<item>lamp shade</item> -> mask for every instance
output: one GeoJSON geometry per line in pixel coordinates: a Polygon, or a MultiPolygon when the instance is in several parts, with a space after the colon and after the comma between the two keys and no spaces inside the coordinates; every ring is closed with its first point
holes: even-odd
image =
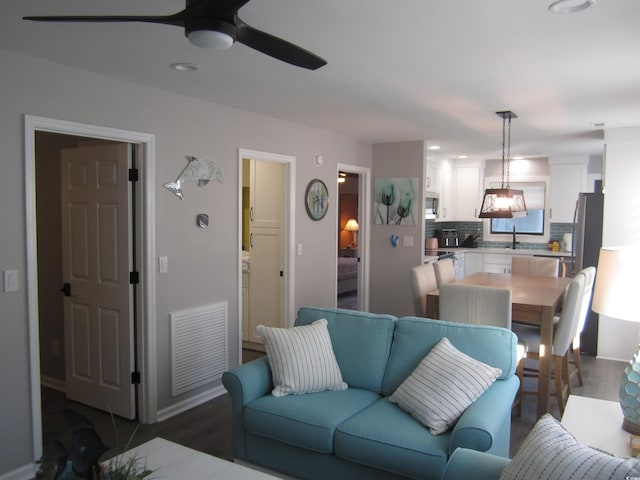
{"type": "MultiPolygon", "coordinates": [[[[640,272],[640,247],[620,247],[618,248],[601,248],[599,256],[597,272],[592,301],[592,309],[596,312],[612,318],[640,322],[640,313],[638,312],[636,299],[638,272],[640,272]]],[[[619,391],[620,403],[623,414],[623,429],[635,435],[640,435],[640,349],[626,366],[621,378],[619,391]]]]}
{"type": "Polygon", "coordinates": [[[640,312],[637,305],[637,285],[640,272],[640,247],[608,247],[600,249],[597,273],[593,294],[592,309],[596,312],[617,319],[640,322],[640,312]]]}
{"type": "Polygon", "coordinates": [[[359,230],[359,226],[356,220],[352,218],[348,220],[345,226],[344,230],[347,231],[355,232],[359,230]]]}
{"type": "Polygon", "coordinates": [[[507,188],[501,188],[497,189],[486,189],[483,200],[480,213],[478,218],[509,218],[527,216],[527,211],[523,191],[507,188]]]}

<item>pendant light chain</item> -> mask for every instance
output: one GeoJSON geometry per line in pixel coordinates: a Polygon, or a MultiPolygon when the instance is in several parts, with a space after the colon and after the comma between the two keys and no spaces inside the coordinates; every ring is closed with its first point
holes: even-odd
{"type": "Polygon", "coordinates": [[[501,188],[505,189],[505,141],[506,133],[505,129],[506,125],[505,120],[506,122],[506,117],[504,116],[501,118],[503,119],[502,132],[502,175],[501,188]]]}
{"type": "Polygon", "coordinates": [[[511,158],[510,154],[511,134],[511,115],[508,115],[508,131],[507,152],[507,189],[511,188],[510,187],[510,164],[511,158]]]}

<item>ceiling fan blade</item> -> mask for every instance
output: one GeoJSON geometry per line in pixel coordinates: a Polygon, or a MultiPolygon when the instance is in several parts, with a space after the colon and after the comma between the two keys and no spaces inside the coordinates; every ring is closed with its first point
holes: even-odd
{"type": "Polygon", "coordinates": [[[136,22],[151,23],[171,25],[184,27],[185,23],[185,11],[180,12],[172,15],[158,16],[29,16],[23,17],[24,20],[48,22],[93,22],[97,23],[102,22],[136,22]]]}
{"type": "Polygon", "coordinates": [[[302,48],[282,39],[256,29],[245,23],[236,17],[236,24],[237,30],[236,37],[236,41],[282,61],[293,65],[312,70],[315,70],[323,66],[327,63],[324,59],[302,48]]]}

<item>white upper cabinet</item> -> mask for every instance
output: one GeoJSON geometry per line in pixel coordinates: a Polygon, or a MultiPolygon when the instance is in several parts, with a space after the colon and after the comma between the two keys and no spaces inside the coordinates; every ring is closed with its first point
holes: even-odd
{"type": "Polygon", "coordinates": [[[550,200],[549,217],[551,222],[558,223],[572,223],[576,201],[580,192],[587,191],[587,163],[579,164],[550,164],[550,200]]]}
{"type": "Polygon", "coordinates": [[[456,166],[453,171],[455,190],[455,220],[460,221],[482,221],[478,217],[480,206],[482,199],[483,171],[481,167],[477,166],[456,166]]]}

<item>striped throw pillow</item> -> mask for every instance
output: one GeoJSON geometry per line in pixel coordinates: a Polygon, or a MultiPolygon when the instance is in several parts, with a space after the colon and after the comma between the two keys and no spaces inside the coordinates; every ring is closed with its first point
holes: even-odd
{"type": "Polygon", "coordinates": [[[319,319],[308,325],[289,328],[274,328],[261,325],[257,326],[257,330],[265,345],[268,359],[272,371],[274,386],[272,395],[278,397],[293,394],[300,394],[317,392],[327,390],[345,390],[349,387],[343,380],[333,349],[330,337],[328,332],[326,319],[319,319]]]}
{"type": "Polygon", "coordinates": [[[388,399],[399,406],[428,428],[432,434],[436,435],[446,432],[472,403],[485,392],[502,373],[501,369],[487,365],[461,352],[453,346],[447,338],[443,337],[439,342],[420,363],[412,373],[388,399]]]}
{"type": "Polygon", "coordinates": [[[503,470],[500,480],[523,480],[527,479],[546,480],[592,480],[599,479],[622,480],[640,477],[640,460],[632,458],[619,458],[581,444],[554,418],[549,414],[545,414],[537,422],[508,466],[503,470]]]}

